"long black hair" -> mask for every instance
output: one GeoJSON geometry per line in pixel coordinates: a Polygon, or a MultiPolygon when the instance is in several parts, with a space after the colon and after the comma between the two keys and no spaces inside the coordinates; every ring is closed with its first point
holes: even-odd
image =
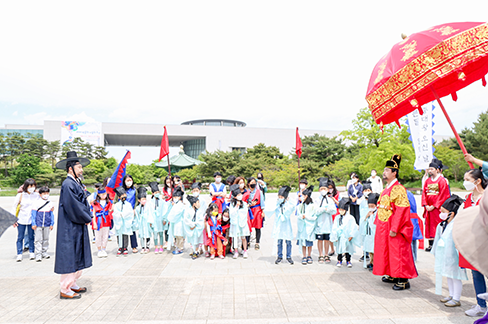
{"type": "Polygon", "coordinates": [[[210,203],[205,213],[205,220],[208,221],[208,219],[212,216],[211,213],[215,208],[218,209],[218,205],[214,203],[210,203]]]}
{"type": "Polygon", "coordinates": [[[134,180],[132,176],[128,174],[127,174],[123,177],[122,184],[122,185],[125,190],[131,189],[135,189],[134,186],[134,180]],[[132,180],[132,184],[131,187],[127,187],[126,184],[126,179],[129,178],[132,180]]]}
{"type": "Polygon", "coordinates": [[[27,190],[29,186],[34,185],[35,188],[37,188],[37,184],[35,180],[31,178],[27,178],[29,179],[26,179],[22,187],[23,192],[27,192],[27,190]]]}
{"type": "Polygon", "coordinates": [[[332,196],[336,196],[337,194],[337,189],[335,183],[332,179],[329,179],[328,184],[329,186],[330,184],[333,188],[332,196]]]}
{"type": "Polygon", "coordinates": [[[163,189],[167,192],[173,192],[171,191],[173,190],[168,190],[169,187],[167,185],[167,180],[170,179],[172,183],[171,188],[172,189],[174,188],[174,183],[172,178],[168,175],[167,175],[164,180],[163,187],[163,189]]]}
{"type": "Polygon", "coordinates": [[[481,179],[481,185],[484,190],[487,187],[488,183],[488,182],[484,177],[482,171],[481,171],[478,169],[471,169],[467,171],[466,174],[469,174],[476,182],[476,180],[481,179]]]}

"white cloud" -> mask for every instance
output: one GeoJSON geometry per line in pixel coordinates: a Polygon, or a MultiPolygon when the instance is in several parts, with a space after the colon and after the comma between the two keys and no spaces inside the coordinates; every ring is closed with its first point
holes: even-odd
{"type": "Polygon", "coordinates": [[[45,112],[40,112],[32,114],[25,114],[24,119],[28,124],[37,125],[42,124],[46,120],[74,121],[97,122],[96,118],[89,116],[83,111],[75,114],[67,115],[52,115],[45,112]]]}
{"type": "Polygon", "coordinates": [[[14,111],[12,114],[13,116],[17,116],[18,115],[18,111],[14,111]]]}

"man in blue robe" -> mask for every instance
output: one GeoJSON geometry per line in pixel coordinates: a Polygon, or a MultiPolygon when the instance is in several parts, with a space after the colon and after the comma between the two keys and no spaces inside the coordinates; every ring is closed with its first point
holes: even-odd
{"type": "Polygon", "coordinates": [[[78,157],[75,151],[67,152],[67,158],[57,163],[56,168],[67,170],[68,176],[63,182],[61,189],[59,203],[58,225],[56,241],[55,262],[55,267],[54,272],[61,275],[60,288],[60,299],[76,299],[81,298],[80,293],[86,292],[86,287],[79,287],[76,282],[80,277],[83,269],[91,267],[92,263],[92,259],[88,229],[86,225],[91,222],[90,208],[87,199],[89,194],[82,182],[83,178],[83,167],[91,163],[88,159],[78,157]]]}

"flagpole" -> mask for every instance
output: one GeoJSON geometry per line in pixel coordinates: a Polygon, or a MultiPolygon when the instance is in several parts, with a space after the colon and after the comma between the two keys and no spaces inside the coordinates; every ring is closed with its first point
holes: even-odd
{"type": "Polygon", "coordinates": [[[297,154],[298,158],[298,175],[299,185],[300,183],[300,179],[301,181],[300,174],[300,158],[297,154]]]}
{"type": "Polygon", "coordinates": [[[167,156],[168,167],[168,171],[170,178],[171,176],[171,171],[170,164],[169,153],[167,156]]]}

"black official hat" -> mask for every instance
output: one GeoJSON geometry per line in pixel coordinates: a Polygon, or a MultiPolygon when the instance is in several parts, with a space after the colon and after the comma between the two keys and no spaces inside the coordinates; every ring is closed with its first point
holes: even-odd
{"type": "Polygon", "coordinates": [[[348,211],[349,210],[350,200],[349,198],[343,198],[339,201],[339,205],[338,208],[341,209],[348,211]]]}
{"type": "Polygon", "coordinates": [[[187,199],[190,203],[191,207],[192,206],[199,200],[198,198],[191,195],[189,195],[188,194],[187,199]]]}
{"type": "Polygon", "coordinates": [[[137,195],[138,199],[146,198],[147,196],[147,191],[146,187],[142,186],[143,187],[138,187],[137,190],[137,195]]]}
{"type": "Polygon", "coordinates": [[[159,187],[158,182],[151,182],[148,184],[150,188],[152,193],[158,192],[160,191],[159,187]]]}
{"type": "Polygon", "coordinates": [[[231,191],[233,197],[235,197],[241,193],[241,189],[240,191],[239,185],[236,184],[229,186],[229,190],[231,191]]]}
{"type": "Polygon", "coordinates": [[[372,190],[371,183],[370,181],[365,181],[362,183],[363,189],[363,191],[369,189],[367,190],[372,190]]]}
{"type": "Polygon", "coordinates": [[[288,186],[282,186],[279,190],[278,194],[279,196],[283,196],[286,199],[288,197],[289,193],[291,190],[292,189],[288,186]]]}
{"type": "Polygon", "coordinates": [[[400,155],[396,154],[394,154],[391,159],[386,162],[386,166],[385,167],[387,168],[399,170],[402,157],[401,158],[401,153],[400,155]]]}
{"type": "Polygon", "coordinates": [[[319,188],[321,187],[325,187],[327,188],[329,184],[329,179],[326,177],[321,177],[316,180],[319,182],[319,188]]]}
{"type": "Polygon", "coordinates": [[[76,152],[74,151],[69,151],[66,158],[56,163],[56,168],[64,170],[66,170],[66,169],[68,162],[78,162],[84,167],[90,164],[90,160],[86,158],[78,157],[76,152]]]}
{"type": "Polygon", "coordinates": [[[458,196],[456,195],[451,195],[441,206],[450,212],[454,212],[454,214],[457,214],[459,208],[464,202],[464,200],[458,196]]]}
{"type": "Polygon", "coordinates": [[[171,196],[176,197],[181,197],[185,194],[184,193],[180,186],[177,186],[174,190],[173,195],[171,196]]]}
{"type": "Polygon", "coordinates": [[[313,192],[314,186],[312,185],[310,186],[304,190],[303,190],[302,194],[307,196],[310,197],[311,197],[311,196],[313,192]]]}
{"type": "Polygon", "coordinates": [[[371,193],[368,197],[368,204],[372,204],[376,205],[380,196],[378,193],[371,193]]]}
{"type": "Polygon", "coordinates": [[[201,190],[202,184],[199,182],[194,182],[191,187],[191,189],[197,189],[201,190]]]}
{"type": "Polygon", "coordinates": [[[115,187],[114,191],[118,197],[120,197],[125,194],[126,194],[126,190],[121,186],[116,188],[115,187]]]}

